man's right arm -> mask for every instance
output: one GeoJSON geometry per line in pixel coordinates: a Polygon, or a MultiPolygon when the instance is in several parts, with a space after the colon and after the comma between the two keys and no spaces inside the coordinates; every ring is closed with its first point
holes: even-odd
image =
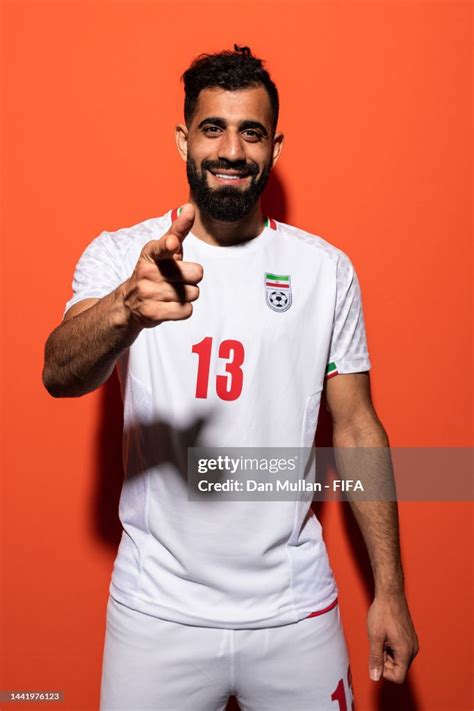
{"type": "Polygon", "coordinates": [[[202,267],[198,264],[182,261],[182,242],[192,226],[194,219],[194,209],[192,205],[186,205],[167,233],[158,240],[152,240],[144,246],[132,275],[109,294],[101,298],[88,298],[76,303],[67,311],[62,322],[48,337],[45,348],[45,360],[43,372],[43,383],[50,394],[55,397],[77,397],[92,391],[108,379],[120,354],[133,343],[143,328],[151,328],[164,321],[186,319],[192,315],[192,302],[199,297],[198,283],[202,277],[202,267]]]}
{"type": "Polygon", "coordinates": [[[124,283],[109,294],[100,299],[85,299],[75,304],[67,311],[62,322],[48,337],[45,347],[45,360],[43,372],[43,384],[53,397],[77,397],[94,390],[108,379],[121,352],[133,343],[141,329],[137,324],[131,323],[127,316],[123,301],[124,283]]]}

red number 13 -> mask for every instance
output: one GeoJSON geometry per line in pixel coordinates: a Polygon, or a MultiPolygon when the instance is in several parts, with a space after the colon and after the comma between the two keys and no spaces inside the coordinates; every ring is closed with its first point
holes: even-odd
{"type": "MultiPolygon", "coordinates": [[[[237,399],[241,394],[243,383],[243,372],[241,368],[245,354],[243,344],[236,340],[224,340],[219,344],[218,357],[227,360],[225,367],[227,375],[216,375],[216,393],[222,400],[231,401],[237,399]]],[[[212,347],[212,337],[205,337],[202,341],[192,346],[192,352],[198,355],[199,359],[196,388],[196,398],[207,398],[212,347]]]]}

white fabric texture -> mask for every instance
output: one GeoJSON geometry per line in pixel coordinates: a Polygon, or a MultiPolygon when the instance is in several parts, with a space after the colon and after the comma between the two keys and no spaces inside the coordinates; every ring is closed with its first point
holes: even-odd
{"type": "Polygon", "coordinates": [[[322,615],[279,627],[237,630],[185,625],[163,620],[135,611],[109,597],[102,672],[100,711],[181,711],[186,708],[196,711],[224,711],[229,695],[236,695],[241,711],[333,711],[337,708],[352,708],[352,693],[347,650],[338,606],[322,615]],[[337,707],[335,695],[342,701],[337,707]]]}
{"type": "MultiPolygon", "coordinates": [[[[124,402],[124,450],[125,478],[118,508],[123,530],[109,591],[121,603],[149,615],[184,624],[237,629],[280,626],[293,623],[331,604],[338,596],[319,522],[310,507],[311,499],[295,501],[224,501],[216,497],[189,501],[187,487],[187,448],[192,446],[239,447],[309,447],[313,444],[327,364],[335,361],[339,373],[367,371],[371,366],[368,354],[359,282],[349,257],[322,238],[279,222],[274,230],[268,225],[256,239],[233,247],[217,247],[204,242],[191,233],[184,240],[184,260],[202,263],[205,275],[190,319],[143,330],[131,347],[122,353],[117,364],[124,402]],[[288,277],[291,284],[291,305],[280,313],[268,303],[267,274],[288,277]],[[210,343],[208,363],[197,350],[210,343]],[[198,373],[206,386],[206,393],[198,390],[198,373]]],[[[171,225],[171,213],[111,233],[103,232],[84,250],[74,273],[73,294],[65,309],[85,298],[105,296],[131,275],[144,244],[163,235],[171,225]]]]}

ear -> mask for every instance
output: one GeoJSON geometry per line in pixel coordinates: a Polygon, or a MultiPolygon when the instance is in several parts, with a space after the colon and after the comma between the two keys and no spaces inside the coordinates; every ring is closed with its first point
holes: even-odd
{"type": "Polygon", "coordinates": [[[175,129],[176,141],[178,151],[182,159],[185,161],[187,160],[187,148],[188,130],[185,124],[178,124],[175,129]]]}
{"type": "Polygon", "coordinates": [[[283,147],[284,139],[284,134],[281,132],[276,132],[273,138],[273,147],[272,162],[272,166],[275,165],[281,153],[283,147]]]}

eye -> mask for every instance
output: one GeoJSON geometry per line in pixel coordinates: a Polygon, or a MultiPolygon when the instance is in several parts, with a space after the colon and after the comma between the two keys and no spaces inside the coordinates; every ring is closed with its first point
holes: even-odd
{"type": "Polygon", "coordinates": [[[252,142],[254,142],[258,141],[262,139],[262,136],[260,132],[254,129],[247,129],[243,131],[243,133],[248,140],[252,142]]]}
{"type": "Polygon", "coordinates": [[[220,127],[212,125],[208,125],[208,126],[203,127],[202,132],[206,135],[211,137],[219,134],[222,129],[220,127]]]}

